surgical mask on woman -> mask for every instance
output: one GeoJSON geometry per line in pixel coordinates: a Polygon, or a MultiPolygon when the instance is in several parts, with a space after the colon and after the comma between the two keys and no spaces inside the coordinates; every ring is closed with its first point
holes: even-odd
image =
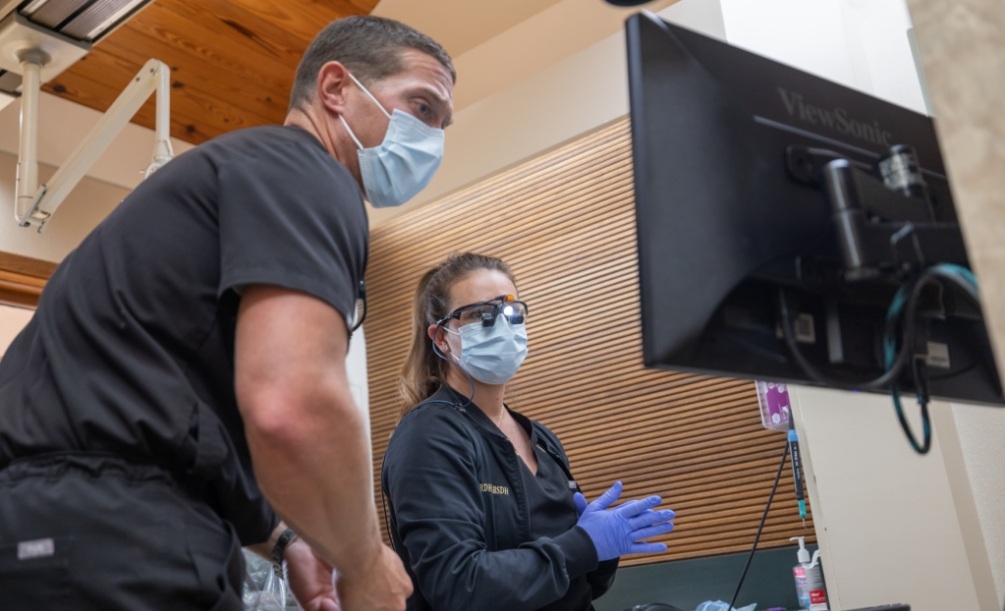
{"type": "Polygon", "coordinates": [[[477,380],[486,384],[504,384],[514,377],[528,353],[526,328],[524,324],[511,324],[506,316],[498,316],[492,326],[484,326],[482,322],[476,322],[461,326],[457,332],[445,327],[446,331],[459,335],[461,339],[461,356],[457,360],[461,368],[477,380]]]}
{"type": "Polygon", "coordinates": [[[364,148],[343,117],[339,118],[358,148],[359,165],[366,198],[375,207],[392,207],[401,205],[413,197],[427,185],[438,168],[442,159],[444,140],[444,130],[427,125],[409,113],[394,108],[390,115],[375,97],[350,73],[350,77],[390,120],[382,143],[376,147],[364,148]]]}

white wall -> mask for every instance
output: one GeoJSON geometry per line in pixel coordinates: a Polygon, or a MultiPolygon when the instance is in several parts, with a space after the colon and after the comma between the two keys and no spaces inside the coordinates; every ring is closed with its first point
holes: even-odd
{"type": "Polygon", "coordinates": [[[906,31],[912,26],[903,0],[818,0],[814,2],[801,2],[797,0],[769,0],[765,2],[752,2],[741,0],[721,0],[727,42],[732,44],[920,112],[926,110],[906,31]]]}
{"type": "MultiPolygon", "coordinates": [[[[884,395],[846,392],[790,385],[793,410],[799,430],[813,518],[823,558],[831,610],[851,609],[895,602],[910,603],[912,611],[979,610],[996,604],[989,564],[980,562],[980,551],[968,547],[969,537],[980,532],[974,507],[958,502],[953,487],[967,484],[950,475],[943,453],[956,443],[949,404],[935,402],[931,406],[935,428],[932,448],[926,457],[915,454],[897,424],[890,398],[884,395]]],[[[921,430],[915,402],[906,396],[903,405],[917,437],[921,430]]],[[[959,500],[970,498],[965,490],[959,500]]]]}
{"type": "Polygon", "coordinates": [[[28,322],[33,314],[33,310],[4,305],[0,305],[0,359],[6,350],[15,337],[28,322]]]}
{"type": "MultiPolygon", "coordinates": [[[[806,452],[816,471],[815,521],[822,548],[831,555],[828,580],[839,609],[900,600],[911,603],[915,611],[946,609],[1000,609],[1005,585],[1005,482],[1001,465],[1005,463],[1005,410],[967,406],[936,405],[936,445],[928,458],[915,457],[894,422],[887,398],[803,389],[797,391],[803,410],[806,452]],[[876,545],[878,536],[887,539],[887,545],[876,545]]],[[[728,42],[920,112],[927,110],[907,35],[911,23],[903,0],[774,0],[754,3],[744,0],[720,0],[728,42]]]]}
{"type": "Polygon", "coordinates": [[[367,438],[370,434],[370,424],[366,345],[364,329],[360,327],[352,336],[346,361],[347,373],[351,392],[356,405],[361,411],[365,419],[367,438]]]}
{"type": "MultiPolygon", "coordinates": [[[[957,431],[964,466],[971,488],[981,529],[981,534],[988,555],[998,601],[1005,601],[1005,473],[1005,412],[999,408],[978,408],[974,406],[953,404],[950,416],[957,431]]],[[[1000,603],[995,609],[1005,608],[1005,604],[1000,603]]]]}

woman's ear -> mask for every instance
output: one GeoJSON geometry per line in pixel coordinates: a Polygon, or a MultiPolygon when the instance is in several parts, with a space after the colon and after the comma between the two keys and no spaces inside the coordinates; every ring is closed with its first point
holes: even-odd
{"type": "Polygon", "coordinates": [[[445,340],[445,333],[441,326],[432,323],[427,329],[427,334],[438,350],[445,355],[449,353],[449,345],[445,340]]]}

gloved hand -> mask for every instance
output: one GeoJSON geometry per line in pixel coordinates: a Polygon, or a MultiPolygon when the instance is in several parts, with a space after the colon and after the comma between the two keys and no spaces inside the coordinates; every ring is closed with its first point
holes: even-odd
{"type": "MultiPolygon", "coordinates": [[[[657,553],[667,550],[664,543],[645,543],[641,540],[672,531],[675,514],[672,510],[653,511],[663,500],[658,496],[651,496],[641,500],[634,500],[626,502],[613,509],[608,509],[620,496],[623,484],[619,481],[597,499],[585,507],[577,523],[590,537],[596,549],[600,561],[610,560],[626,554],[657,553]]],[[[578,509],[585,500],[582,495],[577,493],[582,500],[574,498],[578,509]]]]}

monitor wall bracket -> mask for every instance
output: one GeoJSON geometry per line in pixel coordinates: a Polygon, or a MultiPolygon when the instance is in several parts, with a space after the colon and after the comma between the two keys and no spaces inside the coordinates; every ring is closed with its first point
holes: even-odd
{"type": "Polygon", "coordinates": [[[162,62],[152,59],[145,64],[84,139],[57,170],[47,183],[38,186],[38,110],[42,71],[48,58],[44,52],[36,49],[26,49],[18,53],[22,77],[21,128],[20,132],[16,184],[15,219],[21,227],[36,226],[40,233],[66,197],[150,96],[156,91],[155,144],[151,162],[143,175],[148,176],[172,159],[173,153],[170,137],[170,68],[162,62]]]}
{"type": "Polygon", "coordinates": [[[887,273],[900,273],[941,261],[966,261],[966,251],[957,223],[937,222],[930,202],[923,194],[903,188],[895,188],[864,164],[851,161],[829,150],[791,145],[786,152],[788,174],[797,181],[822,189],[830,206],[844,265],[844,279],[848,281],[868,280],[887,273]]]}

